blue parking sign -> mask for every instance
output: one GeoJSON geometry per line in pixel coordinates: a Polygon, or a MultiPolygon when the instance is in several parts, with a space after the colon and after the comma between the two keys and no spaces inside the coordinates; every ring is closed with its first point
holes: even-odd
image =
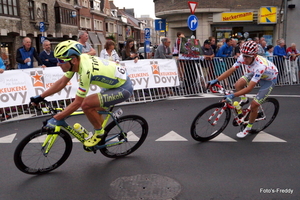
{"type": "Polygon", "coordinates": [[[45,26],[44,22],[40,22],[39,24],[40,32],[45,32],[45,26]]]}
{"type": "Polygon", "coordinates": [[[188,26],[191,31],[195,31],[197,29],[198,25],[198,18],[194,15],[190,15],[187,20],[187,22],[188,26]]]}
{"type": "Polygon", "coordinates": [[[145,39],[149,39],[150,37],[150,28],[146,28],[144,29],[145,39]]]}

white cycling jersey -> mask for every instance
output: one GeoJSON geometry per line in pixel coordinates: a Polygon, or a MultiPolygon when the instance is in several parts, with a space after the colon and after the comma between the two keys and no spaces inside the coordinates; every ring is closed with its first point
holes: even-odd
{"type": "Polygon", "coordinates": [[[271,81],[277,78],[278,72],[278,70],[276,66],[270,61],[266,58],[258,55],[255,59],[251,65],[247,65],[244,63],[244,59],[242,55],[240,55],[237,60],[234,64],[233,67],[235,68],[239,68],[242,64],[245,65],[246,69],[247,69],[247,73],[252,73],[254,74],[251,80],[257,83],[260,80],[264,80],[271,81]]]}

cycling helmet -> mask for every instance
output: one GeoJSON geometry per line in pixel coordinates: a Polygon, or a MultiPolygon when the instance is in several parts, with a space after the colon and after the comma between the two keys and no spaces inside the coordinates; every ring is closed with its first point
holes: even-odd
{"type": "Polygon", "coordinates": [[[242,46],[240,50],[241,53],[247,55],[254,55],[258,53],[258,44],[253,41],[249,41],[245,42],[242,46]]]}
{"type": "Polygon", "coordinates": [[[79,42],[72,40],[68,40],[60,43],[55,47],[54,52],[54,57],[58,58],[59,59],[66,59],[70,57],[72,55],[80,56],[82,52],[82,44],[79,43],[79,42]]]}

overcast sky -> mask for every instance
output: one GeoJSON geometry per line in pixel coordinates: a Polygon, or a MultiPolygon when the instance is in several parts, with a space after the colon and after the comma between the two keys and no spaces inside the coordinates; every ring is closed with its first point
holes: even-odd
{"type": "Polygon", "coordinates": [[[114,3],[117,8],[118,6],[120,10],[121,9],[124,7],[128,9],[133,8],[136,16],[134,17],[138,18],[142,15],[150,15],[150,17],[155,18],[154,5],[153,0],[113,0],[114,3]]]}

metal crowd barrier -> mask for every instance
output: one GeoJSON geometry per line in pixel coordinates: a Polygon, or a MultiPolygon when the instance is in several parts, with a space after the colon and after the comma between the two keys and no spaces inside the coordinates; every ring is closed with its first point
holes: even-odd
{"type": "MultiPolygon", "coordinates": [[[[175,87],[167,87],[135,90],[133,95],[130,99],[120,105],[129,104],[151,102],[161,100],[172,97],[173,98],[185,96],[192,96],[201,94],[205,92],[205,86],[208,81],[217,78],[222,73],[228,69],[234,64],[236,60],[234,57],[224,58],[217,58],[217,57],[210,60],[177,60],[178,73],[180,82],[180,85],[175,87]]],[[[277,86],[299,84],[299,59],[292,61],[275,56],[268,57],[268,59],[274,62],[274,64],[278,67],[279,71],[277,86]]],[[[31,118],[34,117],[44,116],[41,112],[29,108],[28,105],[17,105],[12,107],[0,108],[1,121],[6,122],[31,118]]],[[[243,65],[242,67],[235,71],[233,75],[226,80],[223,80],[221,84],[227,89],[234,89],[234,84],[246,71],[243,65]]],[[[67,106],[74,99],[67,99],[52,102],[52,103],[61,107],[67,106]]]]}

